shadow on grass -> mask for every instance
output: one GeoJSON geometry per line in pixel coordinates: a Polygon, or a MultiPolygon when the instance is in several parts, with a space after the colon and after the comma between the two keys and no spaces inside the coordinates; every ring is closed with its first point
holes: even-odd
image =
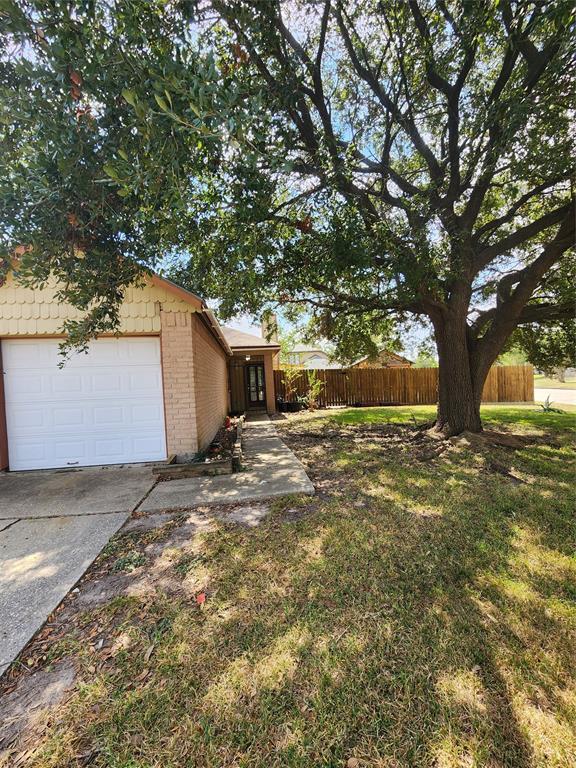
{"type": "MultiPolygon", "coordinates": [[[[79,747],[95,750],[92,766],[272,766],[298,768],[342,766],[353,756],[361,765],[385,768],[439,766],[565,766],[572,755],[567,713],[573,643],[570,638],[572,569],[567,557],[572,509],[568,496],[547,497],[546,477],[529,486],[511,487],[504,478],[482,474],[463,453],[434,466],[405,464],[401,456],[366,462],[366,449],[332,440],[316,448],[316,461],[332,469],[345,463],[345,485],[325,500],[285,499],[276,502],[274,516],[256,531],[224,526],[206,536],[201,554],[211,573],[208,602],[204,611],[186,602],[168,604],[158,596],[143,620],[130,625],[137,649],[119,658],[115,669],[86,688],[50,735],[37,765],[71,765],[79,747]],[[145,657],[152,627],[167,615],[166,630],[156,638],[152,665],[145,657]],[[312,506],[315,513],[288,524],[295,508],[312,506]]],[[[523,468],[535,472],[547,456],[540,445],[522,451],[523,468]]]]}

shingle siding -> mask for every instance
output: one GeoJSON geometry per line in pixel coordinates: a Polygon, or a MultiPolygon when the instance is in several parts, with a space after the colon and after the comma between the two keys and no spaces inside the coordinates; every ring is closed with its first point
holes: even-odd
{"type": "MultiPolygon", "coordinates": [[[[43,335],[50,336],[61,335],[63,323],[67,319],[82,319],[84,312],[58,300],[56,296],[57,290],[55,282],[42,289],[31,289],[19,285],[10,272],[4,285],[0,287],[0,336],[8,337],[37,336],[43,335]]],[[[160,312],[189,312],[191,308],[189,304],[175,297],[163,288],[152,284],[147,284],[140,287],[131,287],[126,290],[125,299],[120,309],[120,333],[159,333],[161,329],[160,312]]]]}

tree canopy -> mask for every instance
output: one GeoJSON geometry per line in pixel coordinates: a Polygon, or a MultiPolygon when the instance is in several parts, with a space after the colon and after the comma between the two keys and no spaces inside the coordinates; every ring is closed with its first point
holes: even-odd
{"type": "Polygon", "coordinates": [[[518,324],[564,319],[573,312],[574,296],[564,291],[561,303],[549,299],[546,285],[556,279],[569,286],[569,251],[574,241],[573,148],[570,119],[573,88],[574,10],[570,1],[342,0],[307,1],[205,0],[167,4],[158,0],[110,0],[100,3],[18,2],[3,12],[5,47],[0,79],[2,172],[0,212],[6,261],[18,254],[22,279],[41,280],[51,272],[63,280],[63,296],[93,311],[83,326],[68,328],[77,338],[114,324],[122,291],[142,267],[157,268],[173,256],[172,275],[187,286],[219,300],[222,315],[260,311],[264,306],[307,307],[318,334],[334,340],[344,356],[353,344],[359,352],[372,352],[370,338],[389,335],[393,322],[411,315],[428,318],[434,328],[440,363],[440,422],[478,427],[481,388],[489,368],[518,324]]]}

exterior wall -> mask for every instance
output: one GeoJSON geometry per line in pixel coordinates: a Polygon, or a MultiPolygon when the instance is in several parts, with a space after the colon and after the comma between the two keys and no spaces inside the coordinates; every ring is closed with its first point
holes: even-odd
{"type": "MultiPolygon", "coordinates": [[[[44,336],[62,336],[62,326],[66,319],[81,319],[84,313],[65,303],[59,302],[56,296],[57,289],[55,281],[43,289],[25,288],[17,283],[12,274],[9,274],[5,284],[0,287],[0,336],[7,337],[44,336]]],[[[159,333],[161,329],[161,312],[188,312],[201,306],[193,307],[190,303],[180,299],[161,286],[155,284],[150,278],[142,287],[131,287],[126,290],[125,300],[120,309],[121,324],[119,332],[128,334],[149,333],[159,333]]]]}
{"type": "Polygon", "coordinates": [[[194,379],[195,395],[196,430],[198,450],[205,449],[213,439],[228,413],[228,384],[227,357],[199,317],[193,316],[194,379]]]}
{"type": "Polygon", "coordinates": [[[266,408],[268,413],[271,414],[275,413],[276,409],[275,384],[274,379],[274,368],[273,364],[274,352],[266,352],[264,355],[265,377],[266,397],[266,408]]]}
{"type": "Polygon", "coordinates": [[[200,449],[197,437],[196,410],[193,331],[193,313],[167,312],[162,311],[160,316],[161,324],[161,343],[167,449],[167,454],[194,454],[200,449]]]}
{"type": "MultiPolygon", "coordinates": [[[[245,353],[235,353],[229,362],[230,396],[230,410],[234,413],[241,413],[245,411],[247,407],[245,370],[245,353]]],[[[262,359],[258,356],[252,356],[254,362],[258,362],[262,359]]]]}
{"type": "Polygon", "coordinates": [[[288,353],[286,361],[284,361],[290,365],[301,366],[306,366],[306,363],[312,358],[322,358],[315,367],[329,367],[329,358],[327,354],[320,350],[315,351],[310,349],[310,351],[298,352],[292,352],[288,353]]]}
{"type": "MultiPolygon", "coordinates": [[[[192,454],[206,447],[210,443],[224,419],[228,409],[227,355],[199,317],[200,301],[182,291],[183,298],[164,287],[159,278],[151,277],[142,287],[128,288],[120,312],[121,320],[120,333],[160,335],[161,344],[167,452],[171,454],[192,454]]],[[[10,274],[5,284],[0,287],[0,337],[47,337],[62,336],[62,327],[65,319],[80,319],[83,313],[57,300],[55,283],[43,289],[30,289],[20,286],[10,274]]],[[[0,469],[7,463],[7,439],[5,433],[5,411],[3,401],[3,381],[0,375],[0,469]]]]}

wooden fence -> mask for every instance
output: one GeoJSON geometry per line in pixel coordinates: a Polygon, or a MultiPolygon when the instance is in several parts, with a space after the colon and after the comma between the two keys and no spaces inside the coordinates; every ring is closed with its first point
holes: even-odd
{"type": "MultiPolygon", "coordinates": [[[[438,368],[382,368],[378,369],[316,369],[317,377],[325,383],[317,402],[321,406],[345,406],[436,404],[437,400],[438,368]]],[[[534,374],[532,365],[520,366],[495,366],[490,370],[483,391],[482,402],[534,402],[534,374]]],[[[297,397],[307,395],[309,371],[303,370],[295,381],[295,394],[287,399],[282,370],[275,370],[274,375],[276,396],[289,401],[295,401],[297,397]]]]}

